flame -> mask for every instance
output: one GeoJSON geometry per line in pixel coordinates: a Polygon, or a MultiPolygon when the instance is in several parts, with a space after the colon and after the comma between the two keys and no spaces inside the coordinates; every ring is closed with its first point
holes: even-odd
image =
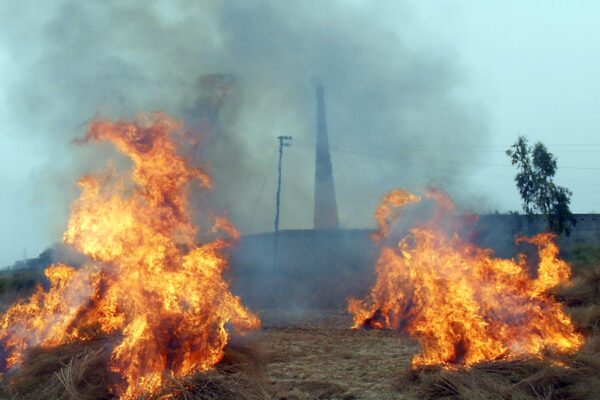
{"type": "Polygon", "coordinates": [[[227,263],[225,251],[240,234],[226,218],[216,217],[213,231],[226,233],[223,237],[202,245],[194,243],[198,231],[191,221],[187,192],[190,183],[197,179],[205,188],[210,186],[210,177],[178,155],[172,137],[184,133],[182,125],[163,113],[137,117],[133,122],[92,122],[82,143],[90,141],[108,141],[133,161],[133,170],[130,174],[119,173],[111,166],[104,171],[81,178],[82,195],[72,205],[72,214],[63,239],[96,262],[78,269],[62,264],[53,265],[45,271],[51,285],[47,292],[41,285],[31,298],[13,305],[1,318],[0,343],[5,359],[1,369],[7,371],[19,364],[26,349],[33,346],[51,347],[79,340],[92,340],[102,334],[113,334],[118,338],[111,355],[111,369],[123,378],[116,388],[122,399],[136,398],[144,393],[157,391],[167,373],[177,376],[210,369],[221,359],[228,339],[227,323],[231,322],[241,332],[259,327],[260,319],[244,308],[239,297],[233,295],[222,275],[227,263]]]}
{"type": "Polygon", "coordinates": [[[396,245],[386,245],[391,239],[392,226],[399,223],[401,214],[410,204],[419,203],[424,198],[402,190],[396,190],[386,197],[376,213],[380,229],[373,237],[383,245],[376,265],[377,281],[366,300],[349,299],[349,310],[354,316],[354,327],[405,330],[420,341],[423,352],[414,357],[412,366],[427,365],[468,365],[486,360],[509,359],[527,355],[543,357],[543,352],[549,350],[568,354],[577,352],[584,342],[583,336],[576,331],[561,304],[545,293],[550,289],[569,282],[571,272],[569,264],[558,258],[559,249],[553,242],[554,234],[544,233],[530,238],[520,237],[516,242],[527,242],[537,246],[540,261],[535,280],[529,275],[525,257],[521,255],[518,261],[492,257],[492,250],[479,248],[461,238],[456,232],[460,224],[454,214],[454,204],[448,195],[440,191],[430,191],[425,195],[435,203],[435,217],[412,228],[396,245]]]}

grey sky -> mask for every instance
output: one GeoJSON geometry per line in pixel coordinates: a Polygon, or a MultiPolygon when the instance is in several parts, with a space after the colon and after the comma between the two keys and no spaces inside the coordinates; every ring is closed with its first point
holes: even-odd
{"type": "Polygon", "coordinates": [[[138,111],[165,109],[179,116],[192,105],[198,74],[218,72],[235,73],[241,93],[221,127],[227,140],[217,144],[208,158],[215,167],[219,193],[236,224],[248,233],[271,229],[275,178],[274,137],[284,132],[296,137],[295,146],[287,149],[281,228],[311,227],[314,109],[311,79],[317,74],[325,83],[332,158],[342,224],[349,227],[373,226],[370,216],[386,189],[438,181],[466,207],[481,212],[519,209],[519,199],[513,184],[514,171],[503,151],[521,134],[544,142],[559,159],[558,183],[573,189],[574,212],[598,211],[600,162],[599,114],[595,109],[600,86],[600,33],[597,28],[600,6],[597,2],[437,1],[378,2],[375,8],[368,1],[307,2],[288,7],[276,1],[257,2],[252,6],[209,7],[212,2],[152,2],[122,2],[129,6],[100,8],[66,0],[58,2],[31,1],[0,5],[0,171],[2,222],[0,230],[0,267],[26,255],[33,256],[60,238],[68,220],[69,204],[77,195],[76,177],[103,164],[111,149],[71,146],[70,139],[84,135],[85,125],[97,111],[110,118],[131,115],[138,111]],[[229,169],[230,158],[244,159],[229,169]],[[198,44],[189,42],[188,31],[192,31],[198,44]],[[152,3],[152,13],[143,7],[152,3]]]}

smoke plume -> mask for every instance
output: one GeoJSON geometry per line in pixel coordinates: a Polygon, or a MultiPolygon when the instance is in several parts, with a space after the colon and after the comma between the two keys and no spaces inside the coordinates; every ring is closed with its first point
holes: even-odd
{"type": "Polygon", "coordinates": [[[24,135],[43,148],[44,160],[26,185],[36,190],[29,198],[49,242],[59,239],[68,217],[68,204],[77,197],[76,177],[104,164],[107,154],[121,162],[107,147],[100,156],[97,149],[74,146],[72,140],[85,134],[86,126],[96,115],[106,118],[129,118],[140,112],[164,110],[184,120],[204,137],[198,145],[190,144],[186,151],[195,152],[215,180],[214,197],[244,234],[272,230],[276,176],[276,136],[293,135],[293,146],[284,150],[281,228],[312,228],[315,126],[315,80],[324,84],[333,170],[342,227],[372,227],[372,213],[384,193],[392,188],[425,185],[434,180],[459,199],[466,170],[446,161],[477,159],[472,146],[487,142],[484,120],[464,107],[452,94],[461,83],[461,70],[452,60],[420,50],[420,44],[403,40],[403,27],[410,25],[412,9],[403,2],[305,1],[301,2],[263,1],[123,1],[89,2],[62,0],[53,2],[32,1],[6,2],[0,9],[0,29],[14,69],[6,98],[16,128],[10,135],[24,135]]]}

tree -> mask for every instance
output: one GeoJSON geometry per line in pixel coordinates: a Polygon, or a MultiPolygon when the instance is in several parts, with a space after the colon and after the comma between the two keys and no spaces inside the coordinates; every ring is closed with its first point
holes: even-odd
{"type": "Polygon", "coordinates": [[[557,168],[557,158],[549,152],[544,144],[538,142],[532,147],[528,145],[527,137],[519,136],[516,142],[505,152],[511,159],[512,165],[516,165],[519,171],[515,177],[515,181],[523,202],[523,211],[528,215],[539,213],[543,214],[547,221],[549,229],[558,234],[565,233],[568,237],[576,221],[569,208],[572,192],[565,187],[556,185],[553,181],[557,168]]]}

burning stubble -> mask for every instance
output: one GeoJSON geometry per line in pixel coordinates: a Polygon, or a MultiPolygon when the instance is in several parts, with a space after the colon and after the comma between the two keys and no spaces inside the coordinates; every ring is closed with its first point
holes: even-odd
{"type": "Polygon", "coordinates": [[[198,179],[204,186],[210,186],[210,178],[202,170],[192,167],[188,160],[178,155],[171,137],[185,132],[182,125],[164,114],[141,115],[132,122],[95,121],[90,126],[84,141],[107,141],[133,160],[133,170],[122,174],[112,168],[85,176],[78,181],[84,192],[72,205],[72,214],[63,239],[95,262],[78,269],[62,264],[53,265],[45,271],[51,285],[47,292],[41,285],[29,301],[16,303],[1,318],[0,342],[7,361],[2,369],[5,373],[19,366],[25,350],[37,346],[47,348],[80,341],[92,341],[103,335],[113,336],[114,346],[110,359],[110,369],[122,378],[115,391],[125,400],[160,389],[167,370],[176,378],[212,368],[222,357],[229,335],[225,325],[230,322],[242,332],[260,327],[260,320],[243,306],[240,298],[233,295],[222,275],[227,265],[227,248],[240,236],[231,223],[223,217],[215,218],[213,230],[219,237],[202,245],[196,245],[197,228],[192,224],[187,194],[190,183],[198,179]]]}
{"type": "Polygon", "coordinates": [[[436,203],[432,219],[411,227],[400,241],[389,240],[407,208],[422,201],[423,197],[398,189],[387,196],[376,213],[380,228],[373,238],[381,243],[381,252],[376,267],[378,279],[369,296],[364,300],[350,299],[348,309],[354,316],[355,327],[384,328],[406,331],[420,341],[423,351],[413,359],[413,366],[430,365],[471,365],[479,362],[526,357],[543,357],[545,351],[574,354],[584,345],[584,337],[577,332],[563,305],[545,292],[559,285],[568,283],[571,275],[570,265],[558,258],[558,248],[553,241],[554,235],[547,233],[517,240],[537,245],[540,260],[536,279],[531,278],[524,258],[520,262],[492,257],[491,250],[482,249],[462,239],[458,232],[463,223],[456,215],[454,204],[448,195],[440,191],[428,191],[425,196],[436,203]]]}

